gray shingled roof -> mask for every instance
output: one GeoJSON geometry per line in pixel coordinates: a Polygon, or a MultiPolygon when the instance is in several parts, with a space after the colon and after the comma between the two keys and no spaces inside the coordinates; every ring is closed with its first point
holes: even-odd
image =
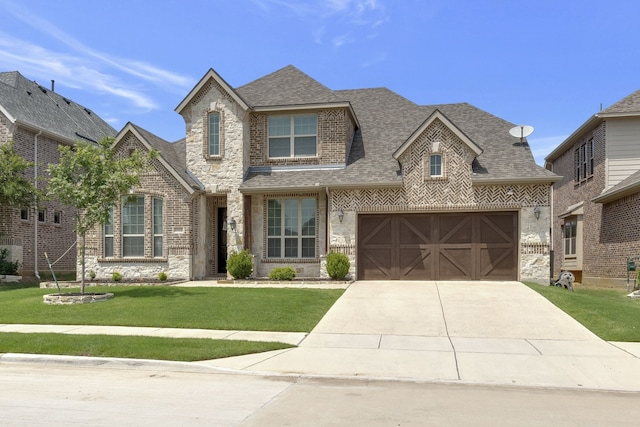
{"type": "Polygon", "coordinates": [[[608,189],[598,196],[593,199],[595,201],[601,203],[606,203],[634,193],[640,192],[640,169],[633,174],[614,186],[608,189]]]}
{"type": "Polygon", "coordinates": [[[640,113],[640,90],[638,90],[627,96],[605,109],[598,114],[611,114],[626,113],[624,114],[633,113],[640,113]]]}
{"type": "MultiPolygon", "coordinates": [[[[393,153],[435,110],[439,110],[484,151],[473,163],[474,179],[480,182],[494,182],[531,180],[536,179],[554,181],[558,176],[536,164],[528,144],[522,144],[508,133],[513,124],[465,103],[427,106],[420,106],[385,88],[331,91],[335,100],[342,102],[350,102],[361,125],[356,134],[347,164],[344,169],[283,171],[279,170],[250,172],[242,186],[245,191],[261,189],[291,189],[322,186],[367,186],[402,185],[398,162],[393,157],[393,153]]],[[[256,99],[269,105],[269,93],[272,87],[268,84],[277,80],[277,101],[272,105],[280,105],[288,99],[298,103],[318,103],[318,99],[311,96],[303,97],[301,91],[308,86],[312,92],[318,91],[325,101],[330,98],[323,85],[309,83],[309,77],[290,66],[242,87],[252,87],[252,94],[263,94],[252,98],[251,94],[238,91],[245,100],[255,106],[256,99]],[[291,96],[284,95],[288,86],[284,82],[290,82],[295,89],[291,96]],[[302,80],[296,83],[296,76],[302,80]],[[277,76],[282,71],[283,77],[277,76]]]]}
{"type": "Polygon", "coordinates": [[[159,152],[159,154],[187,184],[196,189],[204,189],[200,183],[187,171],[186,164],[186,139],[184,138],[172,143],[165,140],[157,136],[143,128],[132,123],[129,123],[145,140],[152,148],[159,152]]]}
{"type": "Polygon", "coordinates": [[[275,72],[235,89],[238,94],[252,107],[327,103],[339,102],[333,91],[291,65],[289,65],[275,72]]]}
{"type": "Polygon", "coordinates": [[[117,134],[116,130],[92,111],[72,101],[53,91],[27,79],[18,72],[0,72],[0,106],[10,115],[13,120],[25,125],[50,132],[71,141],[82,139],[98,141],[106,136],[113,137],[117,134]]]}

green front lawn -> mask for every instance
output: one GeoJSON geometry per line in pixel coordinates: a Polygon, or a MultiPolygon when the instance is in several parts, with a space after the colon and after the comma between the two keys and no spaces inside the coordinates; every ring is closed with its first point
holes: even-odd
{"type": "MultiPolygon", "coordinates": [[[[80,305],[47,305],[43,303],[43,294],[57,293],[57,289],[43,289],[3,284],[0,288],[0,324],[35,324],[102,325],[235,330],[310,332],[345,290],[284,289],[260,288],[187,288],[163,286],[88,288],[86,292],[113,292],[116,298],[103,302],[80,305]]],[[[0,353],[23,353],[76,355],[190,361],[221,358],[292,347],[282,343],[202,339],[183,339],[131,336],[84,335],[21,333],[0,333],[0,353]]]]}
{"type": "Polygon", "coordinates": [[[36,288],[16,289],[1,287],[0,288],[0,323],[22,324],[105,325],[234,330],[309,332],[345,290],[330,290],[277,288],[246,288],[200,287],[188,288],[164,286],[132,286],[88,288],[86,292],[110,292],[115,294],[115,299],[103,302],[79,305],[47,305],[43,303],[43,294],[57,293],[57,289],[42,289],[36,288]]]}
{"type": "Polygon", "coordinates": [[[539,293],[601,338],[608,341],[631,342],[640,342],[640,299],[632,299],[625,296],[629,293],[624,290],[616,289],[575,288],[574,293],[559,287],[525,283],[531,288],[539,293]]]}

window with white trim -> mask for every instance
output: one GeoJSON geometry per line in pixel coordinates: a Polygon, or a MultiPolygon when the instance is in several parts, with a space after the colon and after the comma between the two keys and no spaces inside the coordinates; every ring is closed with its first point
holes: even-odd
{"type": "Polygon", "coordinates": [[[210,112],[208,115],[208,156],[221,156],[220,143],[220,112],[210,112]]]}
{"type": "Polygon", "coordinates": [[[114,211],[112,206],[109,212],[109,220],[104,226],[104,257],[114,257],[114,224],[113,219],[114,219],[113,215],[114,211]]]}
{"type": "Polygon", "coordinates": [[[153,235],[153,257],[163,257],[163,200],[159,198],[153,198],[153,223],[152,227],[153,235]]]}
{"type": "Polygon", "coordinates": [[[442,154],[432,154],[429,158],[429,173],[431,177],[440,177],[443,175],[442,154]]]}
{"type": "Polygon", "coordinates": [[[137,197],[126,197],[123,200],[122,215],[122,253],[124,257],[144,257],[144,197],[139,196],[137,197]]]}
{"type": "Polygon", "coordinates": [[[577,219],[575,217],[571,219],[565,220],[563,227],[564,251],[564,255],[569,257],[573,256],[575,257],[577,252],[576,248],[577,226],[577,219]]]}
{"type": "Polygon", "coordinates": [[[268,154],[269,158],[305,157],[315,157],[317,154],[317,114],[303,114],[305,115],[270,116],[268,120],[268,154]]]}
{"type": "Polygon", "coordinates": [[[267,204],[267,258],[316,258],[316,198],[285,198],[283,199],[268,199],[267,204]]]}

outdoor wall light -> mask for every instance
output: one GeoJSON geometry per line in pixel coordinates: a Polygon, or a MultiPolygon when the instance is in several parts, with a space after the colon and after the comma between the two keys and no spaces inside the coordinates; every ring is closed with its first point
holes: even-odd
{"type": "Polygon", "coordinates": [[[236,222],[234,218],[231,218],[230,222],[229,220],[229,225],[231,229],[231,231],[236,231],[236,222]]]}
{"type": "Polygon", "coordinates": [[[342,223],[344,218],[344,212],[341,210],[339,210],[338,213],[338,218],[340,223],[342,223]]]}
{"type": "Polygon", "coordinates": [[[537,220],[539,220],[541,211],[539,207],[537,205],[535,208],[534,206],[533,212],[536,219],[537,220]]]}

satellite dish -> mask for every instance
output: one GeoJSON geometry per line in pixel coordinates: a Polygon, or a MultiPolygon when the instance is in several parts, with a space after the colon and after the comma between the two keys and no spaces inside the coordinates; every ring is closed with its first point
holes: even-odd
{"type": "Polygon", "coordinates": [[[513,127],[509,131],[510,135],[511,135],[517,138],[520,138],[521,142],[526,137],[532,134],[534,130],[535,129],[531,126],[525,125],[521,125],[513,127]]]}

